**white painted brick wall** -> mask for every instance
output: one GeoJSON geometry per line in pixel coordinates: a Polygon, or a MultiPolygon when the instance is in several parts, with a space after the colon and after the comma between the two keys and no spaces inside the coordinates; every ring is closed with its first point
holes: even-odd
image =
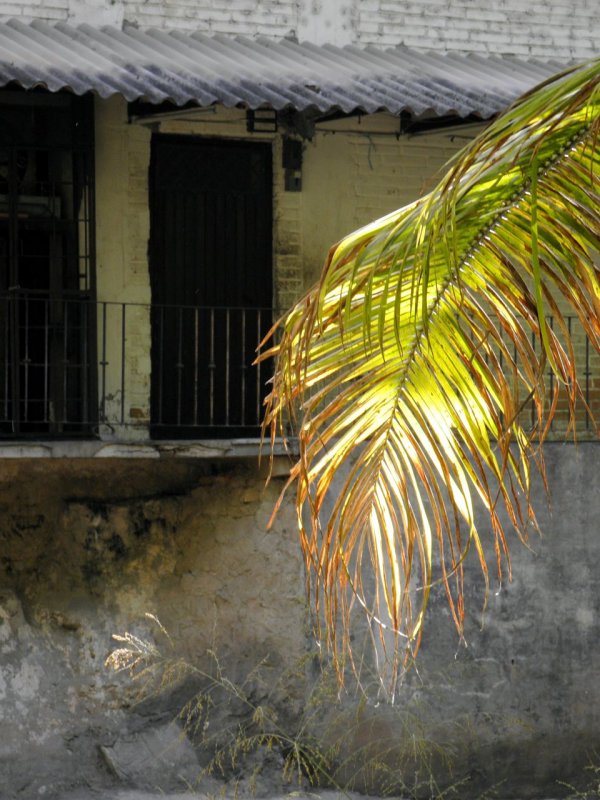
{"type": "Polygon", "coordinates": [[[298,0],[182,0],[124,0],[125,18],[142,26],[156,26],[186,30],[195,28],[210,33],[253,36],[261,34],[278,38],[295,34],[298,26],[298,0]]]}
{"type": "Polygon", "coordinates": [[[66,19],[68,11],[69,0],[39,0],[39,2],[32,2],[29,0],[13,0],[10,2],[0,2],[0,18],[4,19],[15,17],[25,21],[38,18],[52,22],[58,20],[62,20],[66,19]]]}
{"type": "Polygon", "coordinates": [[[379,217],[414,200],[432,187],[450,158],[464,145],[464,141],[458,139],[453,142],[451,138],[442,134],[396,140],[390,137],[382,138],[355,137],[352,141],[355,152],[357,171],[355,179],[356,215],[357,224],[379,217]]]}
{"type": "Polygon", "coordinates": [[[196,29],[210,33],[256,36],[260,34],[273,37],[293,36],[318,43],[330,42],[340,45],[351,43],[388,47],[403,44],[423,50],[453,51],[510,54],[543,58],[584,59],[598,54],[600,37],[599,0],[435,0],[113,0],[0,0],[0,19],[18,17],[24,21],[36,18],[121,26],[125,21],[144,27],[174,28],[182,30],[196,29]]]}
{"type": "Polygon", "coordinates": [[[355,42],[367,45],[391,46],[402,44],[421,49],[425,49],[508,54],[546,58],[581,59],[598,55],[600,36],[600,18],[597,0],[572,0],[568,3],[546,0],[358,0],[355,28],[355,42]]]}

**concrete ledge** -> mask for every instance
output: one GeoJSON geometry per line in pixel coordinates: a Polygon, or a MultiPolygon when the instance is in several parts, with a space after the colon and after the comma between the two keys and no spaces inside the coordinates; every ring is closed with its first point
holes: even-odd
{"type": "MultiPolygon", "coordinates": [[[[57,458],[113,458],[126,459],[194,458],[192,459],[256,457],[262,452],[264,459],[268,460],[270,453],[270,445],[266,441],[262,447],[259,439],[222,439],[218,440],[191,440],[132,442],[110,442],[99,440],[61,440],[38,442],[7,442],[0,444],[0,459],[57,458]]],[[[297,451],[297,440],[290,440],[284,444],[283,440],[276,440],[273,452],[273,456],[295,455],[297,451]]]]}

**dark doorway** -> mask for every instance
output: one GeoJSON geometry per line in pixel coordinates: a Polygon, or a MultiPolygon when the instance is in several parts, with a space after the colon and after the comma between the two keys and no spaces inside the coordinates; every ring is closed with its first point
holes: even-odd
{"type": "Polygon", "coordinates": [[[268,144],[181,136],[155,135],[152,141],[150,180],[150,264],[152,295],[152,352],[151,433],[157,438],[241,437],[259,435],[266,371],[252,366],[258,342],[271,326],[272,284],[272,187],[271,148],[268,144]]]}

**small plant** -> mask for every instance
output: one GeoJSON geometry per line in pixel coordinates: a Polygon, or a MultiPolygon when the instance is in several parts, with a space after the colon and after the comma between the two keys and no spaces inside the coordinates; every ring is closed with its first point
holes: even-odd
{"type": "Polygon", "coordinates": [[[190,697],[176,713],[185,733],[204,757],[198,783],[209,776],[232,784],[241,791],[259,795],[264,793],[265,772],[271,782],[266,791],[272,791],[276,776],[279,790],[294,784],[297,788],[332,787],[342,792],[357,791],[414,798],[437,800],[460,796],[461,781],[441,786],[434,777],[438,766],[448,776],[452,770],[452,749],[431,739],[420,716],[389,705],[385,706],[393,721],[396,736],[390,737],[388,728],[379,732],[372,724],[384,707],[373,709],[379,704],[370,700],[364,690],[352,697],[342,695],[335,670],[321,667],[312,681],[308,675],[315,667],[311,657],[274,681],[267,674],[271,667],[266,658],[241,681],[233,681],[227,675],[215,651],[207,650],[208,666],[203,668],[179,656],[172,638],[156,616],[146,614],[155,631],[155,640],[129,632],[112,637],[120,644],[106,659],[106,666],[118,672],[127,672],[135,687],[135,702],[142,702],[190,684],[190,697]],[[300,682],[311,687],[299,710],[293,711],[286,699],[291,686],[300,682]]]}
{"type": "Polygon", "coordinates": [[[147,613],[167,647],[161,648],[153,641],[129,632],[112,636],[121,645],[106,658],[106,666],[118,672],[126,671],[137,687],[136,700],[140,702],[172,690],[186,682],[192,682],[199,686],[178,713],[177,717],[191,741],[210,757],[203,769],[203,775],[217,776],[229,780],[249,773],[248,788],[252,789],[262,765],[256,756],[277,761],[283,782],[301,785],[333,784],[329,756],[307,730],[308,715],[302,714],[290,733],[281,723],[280,715],[271,702],[269,695],[258,697],[264,693],[258,687],[264,687],[260,672],[266,665],[266,659],[251,671],[241,683],[234,682],[226,676],[216,653],[208,649],[209,668],[203,669],[176,655],[175,646],[168,632],[156,616],[147,613]]]}
{"type": "Polygon", "coordinates": [[[573,785],[561,782],[562,785],[571,791],[565,800],[597,800],[600,796],[600,758],[598,753],[594,753],[589,763],[585,768],[587,781],[584,789],[576,789],[573,785]]]}

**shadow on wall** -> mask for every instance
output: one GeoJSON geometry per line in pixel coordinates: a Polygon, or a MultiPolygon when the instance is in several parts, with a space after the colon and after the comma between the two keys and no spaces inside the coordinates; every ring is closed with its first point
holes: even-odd
{"type": "Polygon", "coordinates": [[[306,651],[306,620],[301,559],[296,547],[295,519],[285,508],[272,531],[265,528],[280,488],[277,481],[267,488],[255,462],[97,460],[39,460],[4,462],[0,480],[0,564],[3,572],[0,594],[0,682],[5,730],[11,730],[0,751],[0,796],[19,791],[34,793],[43,786],[56,788],[111,779],[108,769],[98,761],[98,745],[106,746],[157,719],[173,718],[168,702],[128,714],[134,696],[124,681],[104,668],[104,660],[113,646],[112,633],[138,626],[146,611],[159,613],[188,659],[201,664],[208,647],[218,651],[234,679],[267,656],[278,669],[298,662],[306,651]]]}

